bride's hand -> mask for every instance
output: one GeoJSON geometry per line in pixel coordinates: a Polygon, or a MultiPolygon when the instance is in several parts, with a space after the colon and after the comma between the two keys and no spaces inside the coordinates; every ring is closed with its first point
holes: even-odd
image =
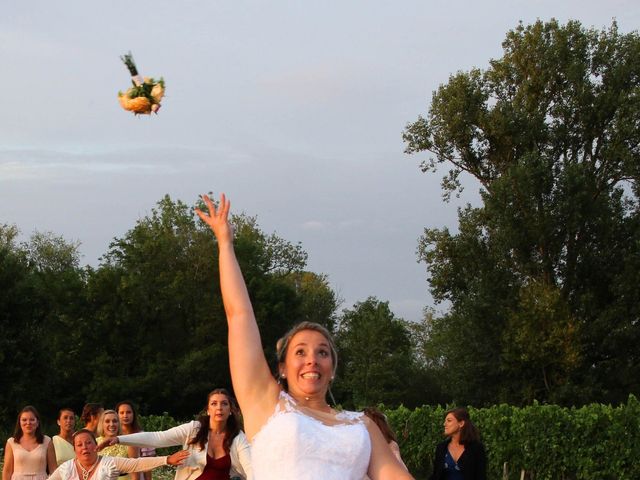
{"type": "Polygon", "coordinates": [[[224,193],[222,193],[217,207],[207,194],[201,196],[208,209],[208,214],[197,208],[195,210],[200,219],[210,227],[218,241],[220,243],[233,241],[233,228],[228,220],[228,216],[230,208],[230,202],[226,197],[224,193]]]}

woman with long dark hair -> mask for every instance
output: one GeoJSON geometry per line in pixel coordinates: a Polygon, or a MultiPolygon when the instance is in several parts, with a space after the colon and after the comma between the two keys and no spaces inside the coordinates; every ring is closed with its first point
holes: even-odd
{"type": "Polygon", "coordinates": [[[75,428],[75,412],[70,408],[64,407],[59,410],[57,422],[59,429],[59,434],[52,437],[52,442],[54,446],[57,464],[59,465],[66,461],[75,457],[75,454],[73,446],[73,435],[75,428]]]}
{"type": "Polygon", "coordinates": [[[446,412],[444,423],[444,435],[448,438],[437,446],[435,451],[434,470],[429,480],[486,480],[486,455],[478,430],[471,420],[467,409],[461,407],[452,409],[446,412]]]}
{"type": "Polygon", "coordinates": [[[241,427],[238,409],[232,396],[226,389],[218,388],[208,394],[206,407],[197,420],[160,432],[143,432],[117,436],[109,442],[100,444],[99,448],[117,443],[146,447],[162,448],[181,445],[192,453],[177,470],[175,480],[228,480],[232,477],[252,478],[250,447],[241,427]]]}
{"type": "MultiPolygon", "coordinates": [[[[120,431],[123,435],[142,432],[143,431],[139,422],[137,413],[132,401],[125,400],[116,404],[115,410],[118,415],[120,426],[120,431]]],[[[141,447],[137,453],[139,457],[145,457],[156,456],[156,452],[154,448],[141,447]]],[[[140,473],[140,480],[151,480],[152,476],[150,471],[140,473]]]]}
{"type": "Polygon", "coordinates": [[[57,467],[55,452],[51,438],[42,433],[40,417],[34,406],[25,406],[18,414],[13,436],[8,439],[6,443],[2,476],[2,480],[45,480],[49,474],[53,473],[57,467]]]}

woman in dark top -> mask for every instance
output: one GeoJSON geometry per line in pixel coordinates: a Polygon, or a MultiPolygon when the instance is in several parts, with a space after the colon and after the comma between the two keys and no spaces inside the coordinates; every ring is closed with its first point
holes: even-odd
{"type": "Polygon", "coordinates": [[[435,452],[435,457],[432,474],[429,480],[486,480],[486,454],[480,439],[478,430],[472,422],[466,408],[456,408],[448,411],[445,416],[444,425],[444,435],[448,437],[445,441],[437,445],[435,452]]]}

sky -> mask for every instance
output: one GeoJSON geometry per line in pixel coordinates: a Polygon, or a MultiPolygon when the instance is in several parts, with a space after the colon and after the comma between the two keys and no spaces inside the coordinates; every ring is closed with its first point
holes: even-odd
{"type": "Polygon", "coordinates": [[[446,312],[446,305],[435,305],[429,293],[426,266],[417,259],[418,240],[425,228],[457,228],[457,207],[478,201],[478,185],[466,178],[463,195],[445,204],[439,182],[445,171],[425,175],[418,166],[428,155],[405,155],[401,132],[409,122],[427,114],[432,93],[455,72],[487,67],[490,58],[499,58],[505,33],[523,22],[577,19],[586,27],[607,28],[615,18],[622,32],[637,30],[640,20],[640,4],[637,0],[365,1],[150,0],[93,2],[85,0],[1,0],[0,13],[0,224],[16,224],[24,241],[35,231],[54,233],[80,245],[81,263],[96,266],[114,237],[122,237],[166,194],[191,206],[202,192],[227,193],[234,211],[256,216],[261,229],[300,244],[309,255],[308,270],[325,274],[347,309],[371,296],[387,302],[396,316],[417,322],[427,307],[446,312]],[[131,79],[119,56],[131,50],[142,75],[165,78],[167,89],[159,115],[136,117],[120,108],[116,93],[129,87],[131,79]]]}

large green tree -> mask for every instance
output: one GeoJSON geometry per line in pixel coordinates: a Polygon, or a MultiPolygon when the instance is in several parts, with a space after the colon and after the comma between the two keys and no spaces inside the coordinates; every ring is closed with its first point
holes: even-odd
{"type": "Polygon", "coordinates": [[[0,227],[0,327],[2,334],[0,341],[0,415],[11,420],[16,411],[27,403],[37,405],[43,415],[48,416],[56,412],[60,405],[72,404],[80,389],[83,373],[79,345],[83,345],[75,326],[81,324],[84,309],[85,273],[79,266],[78,242],[70,242],[52,233],[35,232],[26,242],[17,243],[18,231],[16,227],[4,225],[0,227]]]}
{"type": "MultiPolygon", "coordinates": [[[[48,419],[64,404],[78,409],[88,400],[110,405],[129,397],[147,413],[169,412],[184,419],[201,408],[207,392],[215,386],[230,387],[227,347],[227,327],[219,290],[217,252],[213,235],[194,215],[193,207],[165,196],[124,235],[115,238],[97,268],[80,267],[79,242],[70,242],[54,234],[35,232],[27,242],[19,243],[17,227],[0,224],[0,352],[0,415],[9,425],[16,411],[25,404],[35,404],[48,419]]],[[[275,342],[294,323],[303,320],[317,321],[334,330],[338,301],[325,276],[305,271],[307,255],[300,245],[261,230],[255,218],[242,214],[231,217],[235,228],[235,248],[242,267],[261,332],[267,358],[275,360],[275,342]]]]}
{"type": "MultiPolygon", "coordinates": [[[[197,220],[192,207],[165,196],[147,216],[139,220],[123,237],[114,239],[101,264],[89,277],[88,290],[92,320],[88,336],[94,339],[94,352],[85,391],[86,398],[111,404],[123,398],[131,398],[141,404],[144,410],[158,413],[168,411],[177,416],[191,415],[202,406],[207,392],[215,386],[230,387],[227,346],[227,326],[219,290],[217,255],[214,237],[205,225],[197,220]]],[[[235,246],[260,328],[267,357],[272,359],[276,341],[293,323],[305,317],[307,296],[305,267],[307,256],[299,244],[293,244],[276,235],[262,232],[253,216],[236,215],[231,218],[235,228],[235,246]]],[[[315,287],[315,298],[330,297],[332,293],[325,282],[315,287]]],[[[330,324],[336,308],[331,305],[321,313],[323,323],[330,324]]]]}
{"type": "Polygon", "coordinates": [[[638,206],[640,163],[640,41],[637,33],[620,34],[615,23],[607,30],[586,29],[578,23],[538,22],[509,31],[503,43],[503,57],[491,61],[489,68],[456,73],[434,93],[429,114],[408,125],[404,133],[408,153],[431,152],[431,156],[422,163],[423,172],[435,171],[441,163],[451,167],[442,184],[446,197],[461,187],[460,174],[469,174],[479,182],[482,205],[459,211],[459,231],[455,234],[446,229],[426,229],[419,246],[420,257],[428,264],[433,298],[452,303],[448,314],[431,322],[431,346],[441,352],[442,373],[450,380],[451,394],[455,399],[485,403],[497,400],[528,402],[535,398],[576,404],[592,400],[619,401],[640,390],[640,356],[632,346],[640,335],[637,292],[639,243],[638,206]]]}
{"type": "Polygon", "coordinates": [[[351,408],[360,408],[383,403],[389,406],[397,406],[401,404],[412,407],[437,399],[436,392],[426,372],[416,360],[410,336],[411,332],[406,323],[394,315],[387,302],[380,301],[374,297],[369,297],[365,301],[356,303],[352,309],[346,309],[340,318],[336,337],[339,353],[339,370],[335,388],[338,401],[351,408]]]}

